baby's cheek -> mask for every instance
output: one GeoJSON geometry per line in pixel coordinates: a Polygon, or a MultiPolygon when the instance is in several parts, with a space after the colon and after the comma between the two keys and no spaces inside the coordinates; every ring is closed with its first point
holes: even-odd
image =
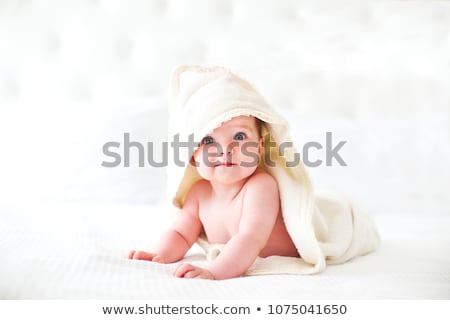
{"type": "Polygon", "coordinates": [[[197,155],[197,156],[194,157],[196,164],[197,162],[197,167],[213,167],[215,164],[217,160],[216,157],[204,152],[202,152],[197,155]]]}
{"type": "Polygon", "coordinates": [[[248,147],[249,146],[242,148],[240,152],[240,155],[242,159],[248,162],[255,163],[255,165],[257,165],[259,161],[259,148],[257,147],[252,147],[254,146],[248,147]]]}
{"type": "Polygon", "coordinates": [[[198,162],[199,156],[199,154],[200,152],[198,148],[197,150],[195,150],[192,157],[191,162],[198,162]]]}
{"type": "Polygon", "coordinates": [[[194,153],[194,154],[193,158],[197,165],[198,166],[200,166],[208,162],[208,158],[203,149],[197,149],[194,153]]]}
{"type": "Polygon", "coordinates": [[[196,160],[197,163],[196,168],[198,173],[203,179],[210,180],[210,179],[212,175],[212,167],[207,164],[203,163],[205,162],[200,158],[196,160]]]}

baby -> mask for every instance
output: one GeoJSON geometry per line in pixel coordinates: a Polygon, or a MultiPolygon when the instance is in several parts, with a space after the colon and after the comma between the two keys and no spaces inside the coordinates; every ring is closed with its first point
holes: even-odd
{"type": "Polygon", "coordinates": [[[182,278],[227,279],[243,275],[258,257],[267,257],[273,255],[299,257],[298,252],[287,231],[282,217],[278,187],[276,180],[259,166],[257,161],[263,154],[263,139],[261,135],[262,121],[252,116],[237,116],[226,122],[202,139],[201,143],[194,153],[193,158],[197,170],[202,179],[193,185],[189,192],[178,216],[172,227],[166,231],[158,243],[154,252],[132,251],[128,253],[128,259],[147,260],[162,263],[171,263],[181,260],[204,230],[208,242],[225,245],[219,256],[208,265],[207,269],[186,263],[179,264],[173,272],[174,276],[182,278]]]}
{"type": "Polygon", "coordinates": [[[194,242],[205,237],[208,243],[205,247],[208,256],[215,256],[214,260],[205,268],[185,263],[178,264],[173,273],[178,278],[228,279],[247,274],[285,273],[310,274],[321,272],[329,264],[343,263],[355,257],[369,253],[378,247],[379,237],[376,228],[369,216],[342,196],[315,194],[304,164],[296,158],[296,151],[290,138],[288,122],[246,81],[228,70],[220,67],[180,66],[174,70],[170,83],[169,98],[169,137],[182,141],[201,141],[195,150],[183,148],[174,157],[173,166],[168,169],[167,190],[173,205],[180,210],[174,225],[162,236],[153,252],[131,251],[128,255],[129,259],[147,260],[162,263],[172,263],[182,259],[194,242]],[[221,246],[220,255],[215,255],[216,244],[221,246]],[[271,256],[254,264],[258,257],[264,258],[271,256]]]}

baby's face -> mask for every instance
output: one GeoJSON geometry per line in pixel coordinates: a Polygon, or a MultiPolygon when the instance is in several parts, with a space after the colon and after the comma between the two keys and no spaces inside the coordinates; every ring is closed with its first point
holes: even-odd
{"type": "Polygon", "coordinates": [[[238,116],[224,123],[208,135],[203,138],[199,147],[194,154],[194,159],[197,164],[197,169],[201,177],[207,180],[225,183],[231,183],[239,181],[248,177],[257,169],[262,148],[262,142],[256,122],[256,118],[249,116],[238,116]]]}

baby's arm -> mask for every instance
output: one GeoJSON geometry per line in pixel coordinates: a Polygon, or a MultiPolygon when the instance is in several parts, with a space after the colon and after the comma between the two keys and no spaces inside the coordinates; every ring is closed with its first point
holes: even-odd
{"type": "Polygon", "coordinates": [[[261,250],[265,247],[274,227],[279,209],[279,196],[277,184],[275,180],[269,175],[264,173],[255,176],[247,182],[248,184],[244,200],[242,217],[239,226],[238,233],[229,240],[220,254],[210,265],[207,269],[204,269],[187,264],[182,264],[175,270],[174,275],[180,277],[196,277],[214,279],[226,279],[240,276],[245,273],[257,258],[261,250]]]}
{"type": "Polygon", "coordinates": [[[163,263],[171,263],[179,260],[182,258],[197,239],[202,229],[202,226],[198,214],[198,202],[194,188],[193,188],[192,192],[189,193],[184,205],[172,227],[164,233],[158,242],[154,252],[134,251],[130,251],[128,255],[128,259],[146,260],[163,263]]]}

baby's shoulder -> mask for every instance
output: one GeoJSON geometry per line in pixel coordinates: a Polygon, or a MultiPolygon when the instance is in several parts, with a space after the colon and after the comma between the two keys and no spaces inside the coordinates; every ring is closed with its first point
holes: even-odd
{"type": "Polygon", "coordinates": [[[188,196],[188,197],[192,197],[199,198],[199,197],[208,193],[210,192],[211,186],[209,182],[203,179],[201,179],[193,184],[189,191],[188,196]]]}
{"type": "Polygon", "coordinates": [[[244,195],[243,203],[245,208],[252,210],[256,208],[264,208],[264,212],[272,212],[271,210],[267,210],[267,208],[274,208],[274,213],[279,212],[275,209],[279,207],[280,196],[278,186],[276,179],[266,172],[257,172],[249,179],[246,185],[246,189],[244,195]]]}
{"type": "Polygon", "coordinates": [[[197,211],[198,205],[201,200],[205,195],[209,195],[210,191],[210,186],[206,181],[206,184],[204,180],[200,180],[200,181],[195,182],[189,190],[186,196],[183,208],[188,209],[192,211],[197,211]]]}
{"type": "MultiPolygon", "coordinates": [[[[278,185],[276,179],[268,173],[262,170],[259,170],[252,175],[247,182],[246,185],[247,192],[251,191],[252,193],[257,192],[255,193],[261,192],[274,191],[278,192],[278,185]]],[[[263,194],[265,193],[260,193],[263,194]]]]}

